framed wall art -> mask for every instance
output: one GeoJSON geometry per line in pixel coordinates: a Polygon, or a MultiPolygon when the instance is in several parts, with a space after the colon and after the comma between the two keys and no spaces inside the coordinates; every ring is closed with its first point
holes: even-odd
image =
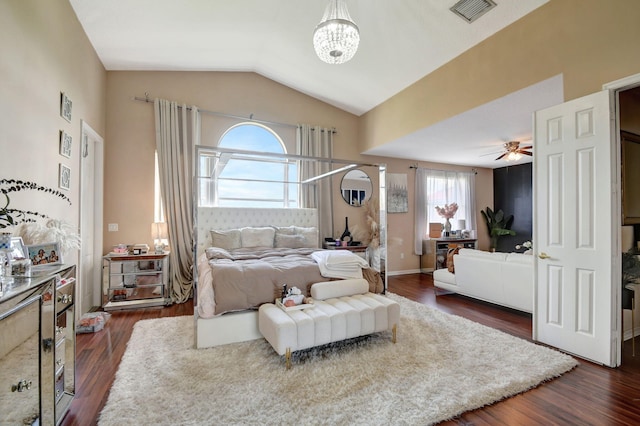
{"type": "Polygon", "coordinates": [[[61,162],[59,165],[59,188],[69,190],[70,188],[70,177],[71,169],[63,164],[61,162]]]}
{"type": "Polygon", "coordinates": [[[28,257],[31,260],[34,267],[41,265],[62,264],[62,255],[60,251],[60,245],[56,242],[49,243],[27,246],[28,257]]]}
{"type": "Polygon", "coordinates": [[[407,174],[399,174],[387,173],[387,209],[388,213],[404,213],[408,212],[408,197],[407,174]]]}
{"type": "Polygon", "coordinates": [[[71,158],[72,148],[72,136],[67,133],[62,129],[60,132],[60,139],[59,143],[60,143],[59,150],[59,154],[67,158],[71,158]]]}
{"type": "Polygon", "coordinates": [[[61,92],[60,110],[60,114],[66,121],[71,122],[72,114],[72,102],[64,92],[61,92]]]}

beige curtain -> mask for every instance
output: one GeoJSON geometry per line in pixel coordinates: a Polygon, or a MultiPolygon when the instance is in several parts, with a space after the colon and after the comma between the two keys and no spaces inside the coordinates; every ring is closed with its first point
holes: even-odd
{"type": "Polygon", "coordinates": [[[189,108],[185,105],[178,106],[176,102],[159,99],[154,100],[156,132],[156,146],[158,157],[160,183],[165,219],[168,226],[169,242],[171,249],[170,265],[171,271],[170,296],[174,303],[183,303],[193,295],[193,275],[192,271],[194,243],[193,234],[193,158],[194,146],[199,143],[200,133],[200,115],[197,108],[193,106],[189,108]]]}
{"type": "MultiPolygon", "coordinates": [[[[333,231],[332,178],[324,178],[308,184],[301,185],[300,192],[300,201],[301,207],[318,209],[319,225],[319,234],[321,238],[333,235],[333,231]]],[[[297,126],[296,137],[298,155],[314,157],[332,158],[333,130],[302,124],[297,126]]],[[[304,180],[331,171],[330,162],[302,161],[299,168],[300,180],[304,180]]]]}

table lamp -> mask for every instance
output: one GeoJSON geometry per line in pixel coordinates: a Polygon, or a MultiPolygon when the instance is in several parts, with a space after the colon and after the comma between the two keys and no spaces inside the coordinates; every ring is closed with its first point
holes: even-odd
{"type": "Polygon", "coordinates": [[[152,238],[154,239],[155,253],[158,254],[164,253],[165,242],[168,238],[168,230],[166,222],[153,222],[152,225],[152,238]]]}

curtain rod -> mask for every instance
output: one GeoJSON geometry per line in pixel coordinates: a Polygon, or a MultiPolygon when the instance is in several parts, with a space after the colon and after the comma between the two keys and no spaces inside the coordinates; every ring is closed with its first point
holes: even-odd
{"type": "MultiPolygon", "coordinates": [[[[299,125],[262,120],[258,120],[253,118],[253,113],[248,117],[243,117],[241,116],[200,109],[199,108],[199,112],[222,117],[242,120],[246,120],[263,124],[267,124],[288,127],[297,129],[299,125]]],[[[133,100],[138,101],[149,103],[153,103],[155,101],[151,100],[146,92],[144,98],[138,97],[133,97],[133,100]]],[[[335,134],[338,132],[334,129],[331,129],[331,133],[335,134]]],[[[191,107],[187,107],[188,110],[191,110],[191,107]]],[[[180,105],[177,107],[182,108],[180,105]]],[[[316,130],[313,127],[312,130],[316,130]]]]}

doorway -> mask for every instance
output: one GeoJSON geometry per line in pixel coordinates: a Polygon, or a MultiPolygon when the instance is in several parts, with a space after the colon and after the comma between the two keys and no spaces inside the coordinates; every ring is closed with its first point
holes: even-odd
{"type": "MultiPolygon", "coordinates": [[[[623,88],[617,91],[618,123],[618,129],[620,137],[621,173],[622,222],[621,237],[621,248],[623,253],[632,250],[638,251],[637,243],[640,239],[640,182],[637,178],[638,174],[637,166],[640,159],[640,86],[623,88]]],[[[640,295],[640,289],[632,290],[622,289],[622,322],[621,329],[622,337],[621,342],[622,364],[640,364],[640,342],[632,340],[640,329],[638,325],[639,316],[637,307],[640,303],[633,303],[629,300],[632,296],[635,302],[640,295]]],[[[627,264],[634,261],[632,257],[622,264],[627,264]]]]}
{"type": "Polygon", "coordinates": [[[77,295],[79,299],[77,315],[91,311],[102,304],[102,266],[101,262],[103,217],[103,160],[104,156],[103,138],[94,131],[86,122],[82,121],[80,155],[81,162],[80,201],[80,234],[82,238],[78,276],[79,284],[77,295]]]}

